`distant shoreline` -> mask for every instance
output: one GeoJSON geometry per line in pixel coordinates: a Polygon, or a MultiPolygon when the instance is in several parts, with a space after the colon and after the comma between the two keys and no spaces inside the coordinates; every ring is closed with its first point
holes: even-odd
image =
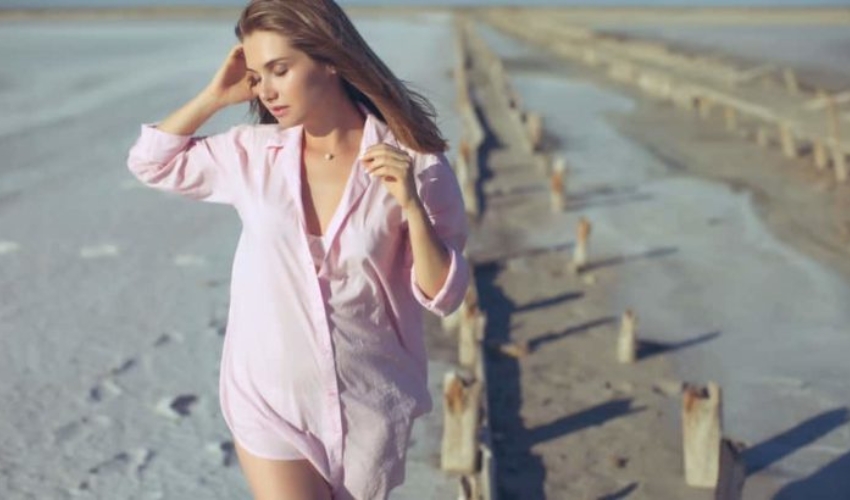
{"type": "MultiPolygon", "coordinates": [[[[628,16],[632,23],[662,23],[670,21],[703,24],[715,23],[732,24],[814,24],[850,25],[850,7],[821,6],[807,7],[694,7],[676,6],[654,7],[631,7],[525,6],[521,7],[499,6],[458,6],[434,4],[430,6],[365,6],[347,7],[346,11],[353,15],[399,15],[441,12],[465,12],[473,15],[477,12],[494,9],[516,9],[567,12],[574,15],[577,23],[602,21],[610,17],[628,16]]],[[[159,6],[154,7],[115,7],[79,8],[57,7],[0,9],[0,21],[31,20],[72,20],[194,18],[218,18],[235,19],[242,7],[227,7],[159,6]]]]}

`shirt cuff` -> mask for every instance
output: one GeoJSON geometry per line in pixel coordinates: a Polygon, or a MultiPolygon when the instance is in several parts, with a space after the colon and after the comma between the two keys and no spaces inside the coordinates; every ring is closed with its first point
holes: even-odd
{"type": "Polygon", "coordinates": [[[449,315],[459,307],[465,295],[468,284],[469,274],[468,266],[460,252],[453,248],[447,246],[450,256],[450,267],[443,286],[433,298],[428,298],[419,286],[416,280],[414,267],[412,265],[410,273],[411,285],[414,296],[423,307],[442,317],[449,315]]]}
{"type": "Polygon", "coordinates": [[[180,135],[163,131],[157,128],[155,123],[146,123],[141,125],[141,131],[138,143],[137,153],[142,155],[148,160],[157,163],[166,163],[176,156],[179,152],[183,151],[192,139],[192,135],[180,135]]]}

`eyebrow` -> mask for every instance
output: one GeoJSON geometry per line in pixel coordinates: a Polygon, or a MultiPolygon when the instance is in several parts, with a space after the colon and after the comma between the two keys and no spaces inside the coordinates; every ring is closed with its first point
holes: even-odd
{"type": "MultiPolygon", "coordinates": [[[[281,57],[269,61],[264,64],[263,67],[265,68],[269,68],[276,64],[280,62],[288,61],[292,60],[288,57],[281,57]]],[[[257,71],[246,67],[246,71],[254,73],[257,73],[257,71]]]]}

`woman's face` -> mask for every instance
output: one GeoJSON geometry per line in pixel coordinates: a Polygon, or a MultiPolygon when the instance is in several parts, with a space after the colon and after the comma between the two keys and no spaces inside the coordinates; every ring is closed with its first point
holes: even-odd
{"type": "Polygon", "coordinates": [[[281,127],[285,128],[303,123],[309,112],[322,105],[322,97],[332,86],[339,84],[328,65],[316,62],[303,52],[291,47],[286,37],[275,32],[267,31],[255,31],[243,37],[242,44],[249,81],[254,94],[269,111],[274,115],[281,127]]]}

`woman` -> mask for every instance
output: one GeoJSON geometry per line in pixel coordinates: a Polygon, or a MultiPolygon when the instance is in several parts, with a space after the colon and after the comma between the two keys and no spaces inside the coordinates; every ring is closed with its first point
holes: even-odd
{"type": "Polygon", "coordinates": [[[210,202],[232,204],[240,216],[243,228],[233,262],[230,308],[220,370],[220,405],[250,487],[256,499],[383,499],[404,479],[404,464],[412,420],[431,410],[421,318],[422,306],[442,316],[458,308],[469,281],[469,268],[462,255],[468,228],[457,181],[443,154],[446,144],[434,122],[434,110],[425,99],[407,89],[368,47],[344,13],[332,0],[254,0],[245,7],[235,29],[239,40],[209,85],[192,100],[157,124],[145,124],[129,153],[128,166],[135,176],[151,187],[210,202]],[[191,136],[206,120],[223,107],[251,100],[261,124],[236,126],[223,133],[204,137],[191,136]]]}

